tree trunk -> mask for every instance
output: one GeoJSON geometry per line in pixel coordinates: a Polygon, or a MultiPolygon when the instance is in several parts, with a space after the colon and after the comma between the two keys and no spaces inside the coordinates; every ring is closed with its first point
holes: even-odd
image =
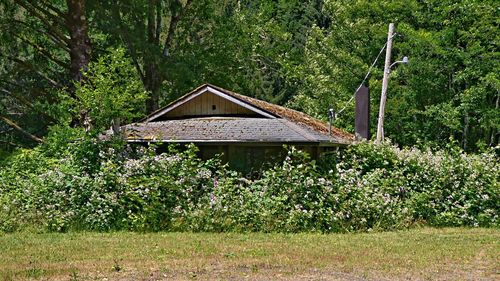
{"type": "MultiPolygon", "coordinates": [[[[85,14],[85,8],[86,0],[67,0],[68,11],[67,14],[67,26],[70,36],[69,49],[71,63],[70,64],[70,74],[73,81],[76,82],[83,80],[83,73],[87,70],[91,54],[91,43],[88,34],[88,29],[87,20],[85,14]]],[[[73,120],[73,125],[78,125],[86,127],[86,131],[90,130],[90,125],[88,111],[84,110],[80,114],[79,120],[73,120]]],[[[74,94],[74,87],[70,85],[70,92],[74,94]]]]}
{"type": "MultiPolygon", "coordinates": [[[[489,146],[492,147],[494,146],[496,142],[497,132],[496,128],[494,127],[492,127],[491,130],[489,146]]],[[[495,110],[497,113],[499,108],[500,102],[500,94],[497,90],[497,93],[495,105],[495,110]]]]}
{"type": "Polygon", "coordinates": [[[88,35],[88,29],[87,20],[85,14],[85,0],[67,0],[68,11],[67,18],[67,23],[70,36],[70,43],[69,41],[71,63],[70,68],[71,78],[75,81],[80,81],[83,77],[83,73],[87,68],[90,60],[91,50],[91,46],[90,39],[88,35]]]}
{"type": "Polygon", "coordinates": [[[32,134],[25,130],[12,120],[4,116],[0,115],[0,120],[4,121],[7,124],[16,130],[29,138],[34,141],[38,143],[42,142],[42,139],[32,134]]]}
{"type": "Polygon", "coordinates": [[[114,138],[115,137],[122,137],[122,134],[123,132],[121,128],[121,119],[118,117],[114,118],[113,119],[111,122],[112,123],[111,125],[114,138]]]}
{"type": "Polygon", "coordinates": [[[118,31],[130,53],[135,66],[143,83],[145,89],[149,92],[149,96],[145,102],[147,112],[149,113],[158,109],[160,100],[162,83],[168,78],[162,67],[168,64],[168,59],[170,55],[175,33],[179,22],[190,6],[193,0],[188,0],[182,5],[182,1],[178,1],[178,6],[169,4],[165,1],[155,0],[147,0],[147,9],[142,13],[138,14],[138,18],[145,16],[145,20],[140,22],[132,23],[136,28],[145,29],[144,35],[139,38],[132,38],[126,22],[122,18],[119,4],[111,13],[118,24],[118,31]],[[170,20],[168,24],[162,24],[164,18],[166,13],[170,13],[170,20]],[[138,46],[141,48],[142,52],[137,52],[138,46]],[[143,46],[144,42],[148,42],[146,46],[143,46]],[[162,43],[160,39],[165,38],[162,43]]]}
{"type": "Polygon", "coordinates": [[[467,151],[468,147],[469,127],[470,122],[470,118],[468,112],[465,112],[464,121],[464,125],[462,139],[462,149],[467,151]]]}
{"type": "Polygon", "coordinates": [[[162,79],[157,66],[155,62],[149,62],[146,67],[145,76],[145,87],[147,91],[149,91],[150,95],[146,101],[146,109],[149,114],[159,108],[159,102],[160,94],[162,79]]]}
{"type": "MultiPolygon", "coordinates": [[[[152,112],[158,109],[159,107],[160,89],[162,81],[161,73],[159,71],[157,60],[157,55],[153,53],[148,53],[145,68],[145,87],[147,91],[149,91],[150,95],[146,101],[146,109],[148,113],[152,112]]],[[[159,33],[156,32],[161,28],[158,25],[158,20],[157,16],[161,15],[161,10],[158,14],[158,8],[162,8],[157,6],[156,0],[148,0],[147,21],[147,40],[149,44],[153,45],[157,45],[159,41],[159,33]]],[[[161,19],[159,22],[161,23],[161,19]]]]}

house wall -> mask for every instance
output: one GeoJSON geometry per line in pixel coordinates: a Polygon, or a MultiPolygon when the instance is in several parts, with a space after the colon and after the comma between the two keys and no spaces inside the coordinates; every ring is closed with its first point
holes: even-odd
{"type": "MultiPolygon", "coordinates": [[[[262,169],[269,168],[283,161],[287,154],[287,150],[283,147],[284,143],[260,144],[247,144],[243,143],[231,144],[217,144],[197,143],[199,150],[199,157],[204,160],[212,159],[217,155],[221,155],[221,159],[223,163],[228,163],[230,169],[241,172],[246,175],[253,176],[258,175],[262,169]]],[[[310,155],[312,160],[318,160],[323,155],[338,149],[340,147],[322,147],[315,144],[291,144],[297,148],[306,152],[310,155]]],[[[157,153],[167,152],[168,148],[168,144],[162,144],[157,149],[157,153]]]]}
{"type": "Polygon", "coordinates": [[[205,92],[199,96],[185,103],[165,114],[164,118],[178,118],[190,116],[213,116],[236,115],[257,115],[256,113],[248,109],[214,94],[209,92],[205,92]]]}
{"type": "MultiPolygon", "coordinates": [[[[277,163],[282,162],[285,158],[288,152],[283,148],[283,144],[260,144],[256,145],[250,144],[214,145],[197,144],[200,150],[200,157],[205,160],[215,157],[215,156],[220,153],[223,163],[228,163],[230,168],[234,170],[239,171],[245,174],[252,174],[257,173],[263,169],[271,167],[277,163]]],[[[312,159],[318,159],[321,154],[325,151],[325,148],[314,145],[302,145],[295,145],[295,147],[308,153],[312,159]]]]}

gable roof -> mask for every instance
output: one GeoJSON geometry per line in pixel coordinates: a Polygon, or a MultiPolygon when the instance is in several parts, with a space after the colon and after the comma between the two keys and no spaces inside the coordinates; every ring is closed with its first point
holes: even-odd
{"type": "Polygon", "coordinates": [[[194,118],[175,120],[170,120],[146,123],[138,123],[127,125],[125,133],[128,141],[133,142],[159,142],[196,143],[200,142],[209,143],[234,143],[238,142],[253,143],[281,143],[285,142],[292,143],[327,143],[344,144],[343,141],[335,138],[330,138],[313,130],[297,125],[287,119],[279,118],[252,118],[230,117],[206,117],[204,118],[194,118]]]}
{"type": "MultiPolygon", "coordinates": [[[[127,142],[201,143],[269,143],[314,144],[326,146],[349,145],[355,140],[354,135],[333,127],[330,136],[328,124],[298,111],[232,92],[210,84],[204,84],[166,106],[152,113],[139,122],[126,125],[121,128],[127,142]],[[252,112],[252,115],[223,116],[212,115],[204,116],[186,116],[182,118],[173,118],[166,116],[171,111],[187,103],[206,92],[211,93],[228,100],[252,112]]],[[[107,138],[113,134],[111,128],[101,136],[107,138]]]]}
{"type": "MultiPolygon", "coordinates": [[[[312,117],[304,113],[291,109],[264,101],[246,96],[226,90],[213,85],[207,84],[217,89],[226,91],[227,93],[231,95],[263,109],[275,115],[289,120],[297,124],[301,124],[311,128],[324,134],[328,135],[329,128],[329,124],[327,123],[312,117]]],[[[354,141],[355,137],[354,135],[332,126],[331,131],[332,129],[331,135],[335,137],[339,137],[349,141],[354,141]]]]}
{"type": "Polygon", "coordinates": [[[142,121],[148,122],[152,122],[156,120],[164,115],[198,97],[208,92],[209,92],[249,110],[263,117],[270,118],[276,118],[276,116],[252,104],[238,98],[233,94],[226,90],[209,84],[205,84],[178,99],[166,106],[152,113],[142,121]]]}

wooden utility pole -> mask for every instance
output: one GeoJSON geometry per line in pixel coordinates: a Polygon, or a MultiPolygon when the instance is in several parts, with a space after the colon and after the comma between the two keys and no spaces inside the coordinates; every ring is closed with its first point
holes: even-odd
{"type": "Polygon", "coordinates": [[[390,71],[391,59],[392,40],[394,31],[394,24],[390,22],[389,27],[388,36],[386,50],[386,54],[384,71],[381,96],[379,113],[377,131],[377,143],[383,142],[384,138],[384,118],[385,106],[387,94],[387,90],[390,71]]]}

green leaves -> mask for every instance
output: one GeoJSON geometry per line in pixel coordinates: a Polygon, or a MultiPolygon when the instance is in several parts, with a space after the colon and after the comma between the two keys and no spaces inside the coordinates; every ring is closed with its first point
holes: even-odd
{"type": "MultiPolygon", "coordinates": [[[[104,231],[127,229],[142,231],[253,231],[276,232],[331,232],[400,229],[419,224],[439,226],[499,226],[499,203],[500,199],[498,157],[492,152],[475,155],[466,154],[454,144],[446,150],[436,151],[428,149],[400,149],[388,143],[377,145],[370,143],[359,143],[342,152],[329,155],[335,158],[317,164],[304,152],[291,147],[285,160],[262,172],[261,178],[247,179],[223,166],[218,159],[202,161],[196,157],[198,149],[191,145],[182,149],[170,146],[167,153],[157,155],[154,148],[146,149],[142,147],[116,149],[109,144],[101,146],[94,159],[75,148],[73,152],[50,157],[45,151],[21,151],[0,169],[0,202],[4,211],[0,215],[0,230],[13,231],[19,228],[30,227],[58,231],[73,229],[88,229],[104,231]]],[[[75,147],[87,146],[86,141],[80,141],[75,147]]]]}
{"type": "MultiPolygon", "coordinates": [[[[386,38],[387,24],[395,21],[397,34],[394,40],[392,62],[405,55],[410,57],[410,64],[394,67],[390,76],[385,134],[401,145],[412,145],[420,141],[443,143],[451,136],[461,141],[463,148],[476,152],[482,142],[494,147],[498,142],[498,130],[492,122],[497,120],[491,113],[498,110],[496,103],[499,91],[496,82],[500,68],[498,57],[498,30],[495,18],[499,5],[490,1],[441,2],[417,1],[396,2],[359,0],[355,1],[326,1],[323,13],[333,21],[330,26],[313,28],[308,35],[303,65],[297,66],[293,72],[302,82],[289,105],[324,120],[329,107],[341,109],[353,94],[386,38]]],[[[383,59],[380,59],[368,82],[372,95],[372,129],[377,121],[377,108],[381,82],[383,59]]],[[[354,102],[338,118],[336,125],[351,131],[354,117],[354,102]]]]}
{"type": "Polygon", "coordinates": [[[113,120],[120,119],[125,124],[138,117],[144,115],[144,102],[147,95],[134,67],[126,56],[124,49],[110,49],[108,54],[101,56],[97,61],[90,64],[88,71],[84,73],[85,80],[76,86],[75,94],[78,101],[78,105],[76,109],[77,113],[81,111],[87,112],[96,132],[101,132],[105,129],[110,127],[113,120]]]}

